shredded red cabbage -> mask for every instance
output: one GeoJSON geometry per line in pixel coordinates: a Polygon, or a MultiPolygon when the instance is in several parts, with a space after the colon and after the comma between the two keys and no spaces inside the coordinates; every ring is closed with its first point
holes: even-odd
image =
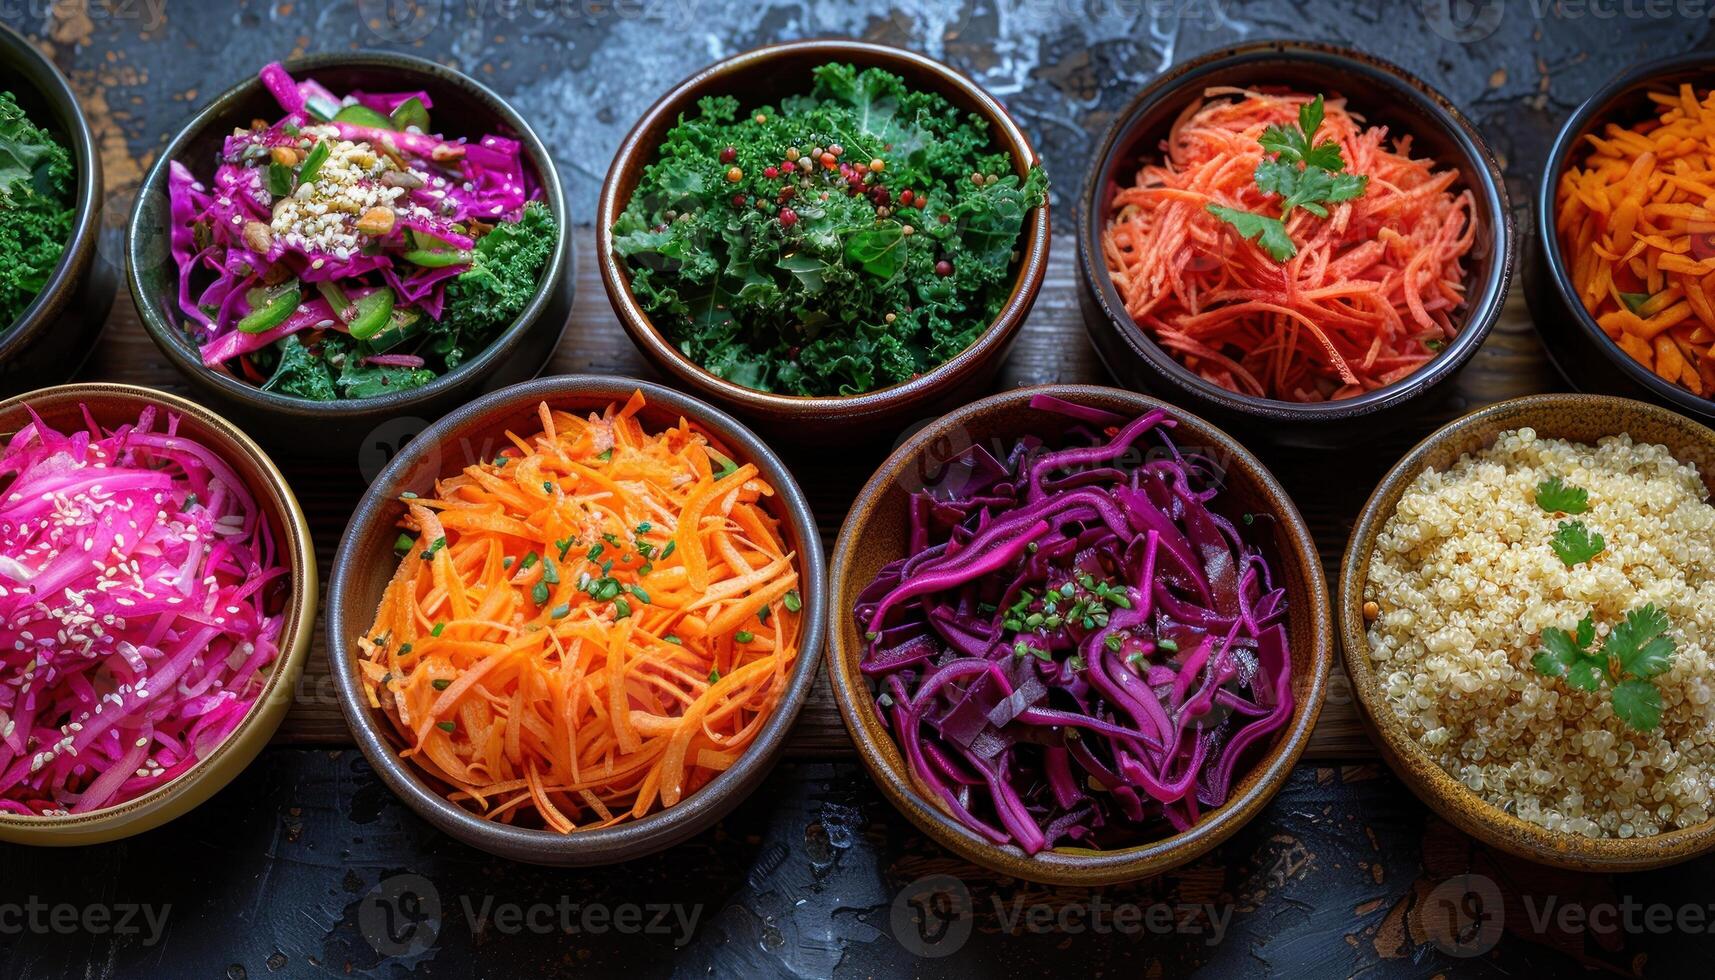
{"type": "Polygon", "coordinates": [[[36,418],[11,438],[0,458],[0,812],[24,814],[82,813],[131,801],[175,779],[220,745],[251,710],[274,658],[284,623],[279,585],[288,574],[267,521],[241,478],[209,447],[179,433],[175,417],[159,432],[152,406],[135,423],[106,432],[84,411],[86,429],[62,434],[36,418]]]}
{"type": "Polygon", "coordinates": [[[302,315],[330,285],[353,300],[366,289],[391,289],[398,335],[421,336],[407,328],[416,315],[440,321],[449,282],[471,267],[479,229],[519,221],[526,203],[542,198],[542,188],[524,168],[522,143],[493,133],[471,141],[422,132],[402,116],[396,129],[345,119],[341,109],[366,109],[373,123],[391,123],[390,115],[413,101],[425,112],[434,105],[426,92],[352,93],[340,98],[314,79],[295,80],[277,63],[264,66],[259,78],[286,115],[272,124],[237,130],[226,137],[207,183],[176,159],[169,164],[170,251],[178,271],[177,309],[185,316],[205,366],[233,370],[261,382],[247,356],[272,348],[293,334],[332,331],[360,342],[374,332],[351,330],[357,307],[322,308],[328,315],[302,315]],[[297,181],[313,148],[323,143],[336,149],[346,140],[375,152],[320,166],[305,186],[297,181]],[[266,316],[265,306],[283,283],[296,287],[304,307],[284,322],[266,316]],[[359,223],[362,214],[378,206],[388,213],[386,232],[359,223]],[[355,176],[349,159],[375,160],[355,176]],[[280,204],[293,204],[294,214],[281,216],[280,204]],[[296,162],[277,162],[277,152],[296,162]]]}
{"type": "Polygon", "coordinates": [[[1235,777],[1291,715],[1293,704],[1284,590],[1273,586],[1268,561],[1220,508],[1223,487],[1207,461],[1181,454],[1167,435],[1175,422],[1159,410],[1134,419],[1040,395],[1030,405],[1069,418],[1065,448],[1050,450],[1032,436],[1017,441],[1002,461],[979,445],[966,450],[946,471],[951,477],[910,497],[908,556],[888,564],[858,598],[854,615],[867,636],[860,669],[878,684],[876,709],[901,748],[919,790],[985,839],[1033,854],[1060,844],[1107,849],[1136,843],[1152,824],[1183,831],[1226,800],[1235,777]]]}

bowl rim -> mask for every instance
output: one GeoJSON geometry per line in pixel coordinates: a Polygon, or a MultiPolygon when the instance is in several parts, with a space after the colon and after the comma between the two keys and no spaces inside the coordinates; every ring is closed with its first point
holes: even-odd
{"type": "MultiPolygon", "coordinates": [[[[13,834],[66,834],[88,837],[117,829],[130,821],[173,806],[179,799],[202,790],[202,796],[189,804],[194,807],[235,778],[274,733],[292,704],[297,683],[312,643],[318,604],[318,573],[313,538],[306,518],[289,484],[267,453],[232,422],[213,410],[175,394],[143,386],[117,382],[95,381],[69,383],[30,391],[0,401],[0,418],[19,408],[50,401],[57,405],[74,404],[93,398],[118,399],[139,409],[152,405],[191,419],[229,440],[255,467],[262,479],[279,497],[284,509],[278,515],[283,533],[282,552],[290,554],[292,587],[277,654],[261,691],[238,725],[208,755],[170,781],[133,800],[85,813],[51,816],[0,813],[0,830],[13,834]],[[218,772],[228,756],[247,753],[249,757],[223,779],[218,772]]],[[[128,836],[159,824],[151,821],[128,829],[117,836],[128,836]]],[[[270,506],[265,494],[256,494],[259,504],[270,506]]],[[[167,814],[167,821],[183,814],[167,814]]]]}
{"type": "Polygon", "coordinates": [[[402,85],[419,85],[427,90],[458,88],[493,111],[495,127],[511,129],[523,146],[528,163],[536,169],[546,204],[556,219],[556,243],[527,307],[478,353],[421,387],[372,397],[321,402],[273,393],[203,365],[197,352],[151,298],[141,270],[150,264],[143,259],[146,243],[165,242],[160,229],[144,227],[147,212],[166,213],[148,204],[165,200],[166,175],[172,162],[181,158],[190,139],[232,113],[229,102],[263,89],[255,73],[237,82],[203,105],[165,144],[140,184],[127,221],[124,246],[127,286],[145,331],[180,373],[247,407],[273,413],[346,420],[366,418],[384,412],[404,413],[427,406],[496,370],[510,355],[513,344],[551,305],[562,280],[575,275],[575,255],[571,244],[572,222],[553,156],[524,118],[509,103],[489,87],[461,71],[418,56],[375,48],[344,52],[325,52],[292,58],[281,63],[295,77],[335,68],[373,68],[403,73],[402,85]]]}
{"type": "MultiPolygon", "coordinates": [[[[0,364],[29,347],[51,324],[67,297],[62,295],[77,275],[76,268],[95,255],[101,231],[99,224],[105,202],[101,160],[82,103],[58,66],[14,28],[0,23],[0,52],[30,62],[45,72],[46,86],[25,79],[52,108],[70,107],[69,118],[58,114],[47,129],[62,128],[76,170],[73,230],[46,282],[13,322],[0,325],[0,364]]],[[[20,63],[19,71],[26,74],[29,70],[20,63]]]]}
{"type": "Polygon", "coordinates": [[[1170,387],[1178,388],[1226,412],[1252,419],[1299,423],[1333,423],[1374,415],[1413,399],[1433,383],[1457,373],[1476,353],[1502,315],[1516,265],[1516,228],[1506,184],[1495,156],[1482,135],[1449,98],[1395,64],[1348,46],[1307,40],[1259,40],[1215,50],[1179,64],[1149,82],[1115,118],[1092,157],[1080,192],[1076,236],[1082,285],[1094,299],[1111,329],[1170,387]],[[1185,92],[1207,75],[1227,67],[1274,60],[1323,66],[1332,59],[1410,102],[1458,144],[1481,179],[1471,188],[1480,217],[1489,228],[1495,260],[1479,294],[1469,299],[1463,327],[1443,351],[1416,371],[1384,387],[1349,398],[1319,402],[1301,402],[1259,397],[1232,391],[1197,376],[1171,356],[1128,315],[1099,252],[1103,216],[1096,204],[1103,190],[1102,175],[1119,156],[1132,150],[1135,140],[1122,146],[1120,141],[1143,114],[1166,102],[1184,101],[1185,92]]]}
{"type": "Polygon", "coordinates": [[[1416,444],[1381,480],[1359,513],[1341,560],[1335,604],[1343,662],[1365,727],[1393,770],[1428,808],[1474,838],[1528,860],[1570,869],[1641,870],[1675,863],[1715,848],[1715,816],[1700,824],[1646,837],[1620,838],[1588,838],[1532,824],[1493,805],[1447,773],[1409,737],[1385,701],[1371,658],[1362,605],[1376,537],[1393,514],[1392,504],[1427,467],[1428,458],[1469,431],[1485,427],[1498,417],[1516,420],[1518,426],[1530,425],[1529,418],[1557,410],[1602,410],[1618,419],[1622,412],[1641,412],[1671,427],[1687,429],[1715,445],[1715,430],[1662,406],[1615,396],[1565,392],[1518,397],[1489,405],[1444,424],[1416,444]]]}
{"type": "Polygon", "coordinates": [[[1192,861],[1224,842],[1257,815],[1281,789],[1305,749],[1323,706],[1335,656],[1335,630],[1327,582],[1317,545],[1295,504],[1266,465],[1233,437],[1202,418],[1155,397],[1123,389],[1089,384],[1052,383],[1011,389],[977,400],[924,426],[893,451],[861,489],[837,537],[831,568],[828,673],[842,720],[872,778],[898,810],[930,838],[968,861],[1027,880],[1048,884],[1082,886],[1133,881],[1192,861]],[[1267,754],[1249,771],[1260,774],[1250,789],[1209,812],[1192,828],[1148,843],[1111,851],[1061,847],[1026,856],[1014,846],[997,846],[978,836],[918,793],[908,772],[896,769],[886,757],[899,751],[872,712],[861,709],[868,692],[856,669],[860,651],[847,643],[851,614],[843,605],[853,555],[864,546],[860,534],[896,476],[942,435],[996,409],[1025,405],[1036,395],[1051,395],[1075,402],[1092,396],[1121,400],[1138,413],[1163,409],[1186,430],[1239,463],[1257,483],[1260,496],[1270,500],[1294,560],[1306,565],[1310,596],[1295,598],[1304,604],[1312,635],[1310,688],[1267,754]]]}
{"type": "Polygon", "coordinates": [[[1625,352],[1598,325],[1572,287],[1561,244],[1553,223],[1558,183],[1572,161],[1575,145],[1586,131],[1601,122],[1616,101],[1635,88],[1647,86],[1660,77],[1690,68],[1708,68],[1715,64],[1715,52],[1701,51],[1666,56],[1635,64],[1614,75],[1582,102],[1567,118],[1558,131],[1542,167],[1534,196],[1534,229],[1542,261],[1546,264],[1554,294],[1578,327],[1628,379],[1654,395],[1686,411],[1706,417],[1715,416],[1715,399],[1701,396],[1657,376],[1625,352]]]}
{"type": "Polygon", "coordinates": [[[813,685],[821,661],[828,606],[826,569],[820,534],[807,498],[777,454],[741,422],[693,397],[657,383],[619,376],[559,375],[530,380],[492,392],[447,414],[408,442],[364,492],[339,543],[330,579],[326,629],[330,666],[342,712],[355,742],[383,782],[412,810],[445,833],[495,853],[534,863],[588,865],[625,861],[669,847],[710,827],[747,796],[776,762],[813,685]],[[372,719],[363,690],[355,680],[358,653],[339,627],[348,614],[349,580],[363,557],[356,552],[358,538],[393,498],[386,494],[431,446],[437,449],[465,426],[542,401],[558,407],[619,404],[639,390],[651,406],[665,406],[724,441],[747,461],[754,462],[780,496],[782,515],[803,544],[798,560],[804,609],[802,641],[788,686],[776,711],[737,762],[677,805],[613,827],[567,834],[494,822],[481,818],[432,790],[412,763],[400,759],[372,719]],[[606,857],[601,852],[624,847],[624,856],[606,857]]]}
{"type": "Polygon", "coordinates": [[[789,395],[743,386],[720,377],[683,354],[653,323],[631,293],[630,277],[613,247],[613,226],[630,200],[619,200],[622,174],[635,163],[646,167],[660,147],[644,141],[648,131],[711,84],[783,57],[809,53],[894,71],[903,62],[936,77],[974,104],[990,125],[994,144],[1004,148],[1021,172],[1041,163],[1040,156],[1004,106],[969,76],[944,62],[905,48],[865,41],[837,39],[809,39],[763,45],[702,67],[673,86],[645,111],[622,141],[602,183],[596,219],[597,261],[606,293],[626,332],[640,349],[706,397],[776,416],[810,413],[857,417],[876,415],[929,396],[978,372],[991,357],[1003,352],[1024,323],[1046,277],[1051,237],[1049,200],[1032,210],[1023,233],[1017,275],[1004,305],[980,335],[958,354],[909,381],[853,395],[789,395]]]}

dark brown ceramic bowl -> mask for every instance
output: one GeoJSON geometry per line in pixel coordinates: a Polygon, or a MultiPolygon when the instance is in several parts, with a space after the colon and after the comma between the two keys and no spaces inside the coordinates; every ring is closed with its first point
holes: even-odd
{"type": "Polygon", "coordinates": [[[1267,41],[1217,51],[1182,64],[1149,84],[1120,116],[1098,148],[1082,193],[1077,232],[1082,289],[1079,294],[1087,330],[1107,369],[1124,384],[1146,390],[1261,438],[1292,444],[1339,448],[1366,436],[1410,424],[1436,396],[1444,394],[1457,373],[1476,352],[1500,316],[1512,274],[1513,224],[1500,169],[1478,132],[1451,102],[1396,66],[1351,49],[1309,42],[1267,41]],[[1131,180],[1143,160],[1160,157],[1160,144],[1177,116],[1210,86],[1247,86],[1344,96],[1352,110],[1392,134],[1411,134],[1414,155],[1427,155],[1461,174],[1456,186],[1474,191],[1478,235],[1467,261],[1467,301],[1458,335],[1440,355],[1413,375],[1376,391],[1337,401],[1306,403],[1261,398],[1230,391],[1192,373],[1130,317],[1107,269],[1101,247],[1102,233],[1117,187],[1131,180]]]}
{"type": "Polygon", "coordinates": [[[759,786],[776,761],[817,673],[827,614],[826,574],[819,532],[805,496],[778,457],[746,427],[701,401],[653,383],[611,377],[557,376],[526,382],[490,394],[450,413],[410,441],[371,485],[358,506],[336,553],[329,590],[327,625],[332,672],[346,720],[361,750],[384,782],[422,818],[454,838],[500,857],[543,865],[588,866],[617,863],[668,848],[708,829],[759,786]],[[636,416],[646,428],[658,429],[688,418],[731,449],[737,462],[753,462],[776,491],[773,508],[798,559],[803,603],[802,645],[787,690],[775,712],[738,763],[673,807],[612,828],[563,834],[487,820],[446,799],[437,781],[397,754],[402,748],[392,723],[369,702],[359,677],[357,640],[369,627],[398,560],[394,547],[404,509],[398,497],[405,491],[429,495],[436,480],[494,455],[509,430],[522,434],[540,430],[536,409],[543,401],[555,408],[589,413],[626,400],[640,390],[648,403],[636,416]]]}
{"type": "Polygon", "coordinates": [[[1707,90],[1715,64],[1715,52],[1702,51],[1652,61],[1632,67],[1606,84],[1574,111],[1560,131],[1548,155],[1535,196],[1535,236],[1526,275],[1526,298],[1550,360],[1571,385],[1579,390],[1642,398],[1708,420],[1715,419],[1715,401],[1663,380],[1624,351],[1600,327],[1579,299],[1554,225],[1558,183],[1568,168],[1588,152],[1584,137],[1611,123],[1626,125],[1656,116],[1655,108],[1648,98],[1648,92],[1672,92],[1685,81],[1707,90]]]}
{"type": "Polygon", "coordinates": [[[337,93],[358,89],[373,91],[427,90],[434,99],[434,128],[450,136],[502,132],[522,141],[526,163],[542,188],[545,203],[558,219],[558,239],[531,302],[515,322],[453,370],[422,387],[368,399],[318,402],[265,391],[225,371],[206,368],[185,332],[177,304],[177,271],[168,249],[168,167],[176,159],[205,181],[210,175],[223,138],[256,118],[273,120],[283,113],[255,75],[233,86],[198,112],[166,145],[144,179],[126,231],[128,283],[146,332],[197,393],[246,425],[258,438],[284,452],[306,456],[351,456],[385,422],[392,432],[402,418],[425,424],[475,396],[533,376],[548,362],[569,318],[573,292],[572,225],[551,155],[525,121],[493,91],[463,74],[427,60],[388,52],[354,52],[314,55],[285,63],[295,78],[314,77],[337,93]]]}
{"type": "Polygon", "coordinates": [[[1116,389],[1081,385],[1045,385],[995,394],[936,420],[903,443],[884,463],[859,494],[841,530],[833,559],[829,673],[844,722],[872,776],[885,794],[920,830],[960,857],[999,873],[1050,885],[1097,886],[1140,879],[1190,862],[1223,842],[1262,810],[1283,784],[1305,746],[1319,714],[1334,654],[1334,630],[1327,589],[1315,544],[1296,507],[1264,465],[1228,435],[1203,420],[1150,397],[1116,389]],[[1225,470],[1226,487],[1218,507],[1233,514],[1273,515],[1254,525],[1272,527],[1272,535],[1258,541],[1288,596],[1288,629],[1293,668],[1294,710],[1289,722],[1235,784],[1226,804],[1207,813],[1193,829],[1144,845],[1108,851],[1063,847],[1028,856],[1014,846],[998,847],[962,825],[918,787],[898,747],[874,709],[875,690],[859,671],[863,635],[851,612],[860,593],[886,564],[902,556],[907,546],[907,503],[911,493],[972,445],[1007,445],[1022,435],[1036,435],[1051,443],[1069,424],[1064,417],[1028,406],[1038,393],[1134,416],[1160,407],[1179,421],[1172,437],[1182,451],[1200,452],[1225,470]]]}
{"type": "Polygon", "coordinates": [[[848,40],[810,40],[762,47],[712,65],[687,78],[653,105],[625,138],[604,180],[597,217],[598,259],[603,282],[613,307],[633,341],[651,362],[694,392],[748,419],[772,436],[799,441],[845,438],[888,438],[901,424],[950,408],[982,390],[998,371],[1036,298],[1045,275],[1049,246],[1049,210],[1046,204],[1034,210],[1022,236],[1015,285],[995,321],[972,345],[949,361],[908,382],[857,395],[814,397],[770,393],[729,382],[691,361],[645,314],[631,293],[626,265],[614,251],[612,229],[669,129],[704,96],[735,95],[743,106],[778,103],[782,96],[809,90],[812,69],[832,62],[884,68],[917,89],[939,93],[961,110],[974,112],[989,121],[992,141],[1012,154],[1017,174],[1040,162],[1026,137],[998,102],[962,73],[920,54],[888,46],[848,40]]]}
{"type": "Polygon", "coordinates": [[[180,432],[206,444],[239,475],[269,521],[282,559],[290,569],[278,655],[268,671],[261,694],[238,726],[200,762],[171,781],[131,801],[87,813],[47,817],[0,814],[0,840],[34,845],[61,846],[104,843],[128,837],[164,824],[198,806],[238,775],[264,748],[291,708],[312,637],[318,594],[317,564],[309,527],[289,485],[264,452],[235,425],[202,406],[174,395],[138,386],[94,381],[47,388],[0,401],[0,445],[30,421],[30,410],[63,432],[83,427],[82,407],[103,427],[136,422],[144,407],[153,406],[178,416],[180,432]]]}
{"type": "Polygon", "coordinates": [[[104,197],[100,158],[79,102],[64,76],[31,42],[8,27],[0,26],[0,91],[10,91],[28,118],[58,138],[70,153],[74,167],[75,205],[71,238],[45,286],[14,323],[0,323],[0,397],[63,380],[74,374],[94,349],[114,299],[118,270],[98,256],[104,197]]]}
{"type": "Polygon", "coordinates": [[[1642,870],[1676,863],[1715,850],[1715,820],[1652,837],[1595,839],[1549,830],[1502,811],[1456,780],[1425,754],[1387,703],[1381,678],[1372,666],[1363,610],[1365,587],[1377,537],[1411,484],[1426,469],[1446,469],[1463,455],[1491,447],[1501,433],[1529,426],[1542,437],[1590,443],[1608,436],[1628,432],[1636,441],[1664,445],[1681,461],[1696,465],[1711,493],[1715,495],[1715,432],[1663,408],[1625,399],[1591,395],[1556,394],[1518,398],[1471,413],[1433,432],[1388,473],[1360,513],[1342,562],[1336,603],[1344,661],[1365,726],[1395,772],[1433,811],[1483,843],[1526,859],[1575,870],[1614,872],[1642,870]]]}

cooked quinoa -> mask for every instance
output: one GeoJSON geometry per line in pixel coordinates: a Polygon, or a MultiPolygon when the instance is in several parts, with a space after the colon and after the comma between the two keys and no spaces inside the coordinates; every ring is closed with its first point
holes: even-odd
{"type": "Polygon", "coordinates": [[[1715,783],[1715,512],[1696,467],[1677,461],[1665,447],[1613,436],[1594,446],[1539,438],[1528,428],[1503,434],[1492,449],[1463,459],[1446,471],[1425,471],[1408,489],[1378,537],[1364,594],[1376,616],[1368,632],[1371,655],[1391,707],[1432,759],[1483,798],[1534,824],[1593,837],[1648,836],[1709,820],[1715,783]],[[1654,678],[1662,700],[1660,728],[1639,733],[1614,715],[1608,690],[1581,692],[1531,666],[1546,627],[1573,630],[1586,614],[1597,622],[1597,647],[1627,612],[1651,602],[1668,614],[1677,651],[1671,670],[1654,678]],[[1553,476],[1589,492],[1589,510],[1575,518],[1605,537],[1607,549],[1591,561],[1568,569],[1548,545],[1565,516],[1544,512],[1534,500],[1537,485],[1553,476]]]}

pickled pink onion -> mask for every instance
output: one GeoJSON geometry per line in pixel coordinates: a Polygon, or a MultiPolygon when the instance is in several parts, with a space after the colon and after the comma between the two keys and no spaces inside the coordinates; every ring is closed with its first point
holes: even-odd
{"type": "Polygon", "coordinates": [[[105,432],[84,408],[85,429],[60,434],[37,417],[11,438],[0,458],[0,812],[22,814],[82,813],[131,801],[173,780],[208,756],[243,720],[259,696],[283,627],[283,614],[267,609],[270,586],[288,573],[262,510],[235,472],[210,448],[179,433],[176,416],[157,432],[155,408],[145,408],[136,423],[105,432]]]}

